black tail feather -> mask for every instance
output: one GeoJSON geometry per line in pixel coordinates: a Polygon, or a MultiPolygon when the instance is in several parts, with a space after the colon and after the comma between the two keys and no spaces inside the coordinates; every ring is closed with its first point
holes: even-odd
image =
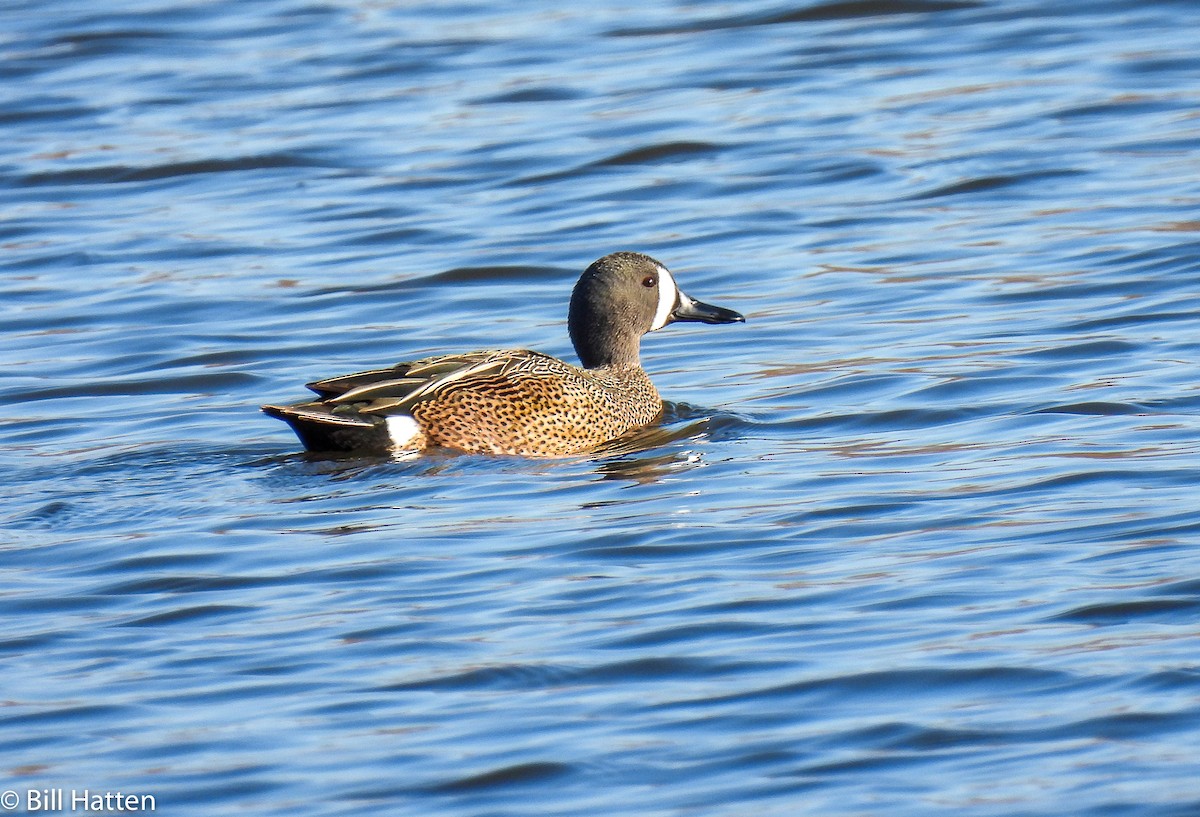
{"type": "Polygon", "coordinates": [[[314,402],[286,406],[262,405],[262,411],[289,424],[307,450],[318,451],[386,450],[389,446],[389,439],[383,419],[367,418],[357,415],[334,414],[326,405],[314,402]]]}

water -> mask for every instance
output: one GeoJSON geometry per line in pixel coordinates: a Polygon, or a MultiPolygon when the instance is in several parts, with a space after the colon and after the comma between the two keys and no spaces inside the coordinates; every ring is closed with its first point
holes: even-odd
{"type": "Polygon", "coordinates": [[[620,4],[568,11],[556,5],[128,1],[115,8],[11,0],[0,12],[0,417],[5,488],[0,504],[0,773],[24,814],[36,789],[139,793],[164,814],[638,815],[1199,815],[1200,360],[1200,64],[1193,4],[1120,0],[1052,7],[1022,0],[620,4]],[[303,381],[429,354],[508,345],[568,356],[565,302],[578,271],[599,255],[628,247],[660,257],[690,294],[746,313],[744,327],[674,326],[646,340],[642,358],[670,405],[666,420],[619,450],[551,462],[434,454],[412,462],[310,457],[257,404],[301,397],[303,381]]]}

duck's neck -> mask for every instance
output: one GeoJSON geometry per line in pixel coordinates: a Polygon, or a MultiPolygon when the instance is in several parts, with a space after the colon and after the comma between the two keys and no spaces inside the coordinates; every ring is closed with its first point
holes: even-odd
{"type": "Polygon", "coordinates": [[[572,340],[577,354],[584,368],[591,369],[601,368],[618,369],[641,369],[640,360],[639,338],[619,338],[601,333],[589,333],[589,337],[581,338],[572,333],[572,340]]]}
{"type": "Polygon", "coordinates": [[[640,336],[627,330],[617,316],[604,313],[579,314],[573,301],[568,328],[572,343],[583,367],[588,369],[603,368],[631,368],[640,369],[640,336]]]}

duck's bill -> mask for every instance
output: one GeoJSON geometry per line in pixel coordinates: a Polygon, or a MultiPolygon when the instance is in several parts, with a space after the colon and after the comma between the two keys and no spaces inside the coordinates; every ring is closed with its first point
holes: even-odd
{"type": "Polygon", "coordinates": [[[744,317],[738,312],[721,307],[697,301],[680,292],[678,304],[671,314],[672,321],[686,321],[701,322],[709,324],[723,324],[739,322],[744,322],[744,317]]]}

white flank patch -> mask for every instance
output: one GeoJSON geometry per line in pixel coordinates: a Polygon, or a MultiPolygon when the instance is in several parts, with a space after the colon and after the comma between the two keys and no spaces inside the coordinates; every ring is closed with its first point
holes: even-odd
{"type": "Polygon", "coordinates": [[[671,274],[665,267],[659,266],[659,298],[654,320],[649,330],[653,331],[663,328],[667,323],[678,299],[679,293],[678,288],[671,274]]]}
{"type": "Polygon", "coordinates": [[[401,414],[386,417],[385,421],[387,430],[394,448],[403,448],[422,432],[420,426],[414,418],[408,415],[401,414]]]}

